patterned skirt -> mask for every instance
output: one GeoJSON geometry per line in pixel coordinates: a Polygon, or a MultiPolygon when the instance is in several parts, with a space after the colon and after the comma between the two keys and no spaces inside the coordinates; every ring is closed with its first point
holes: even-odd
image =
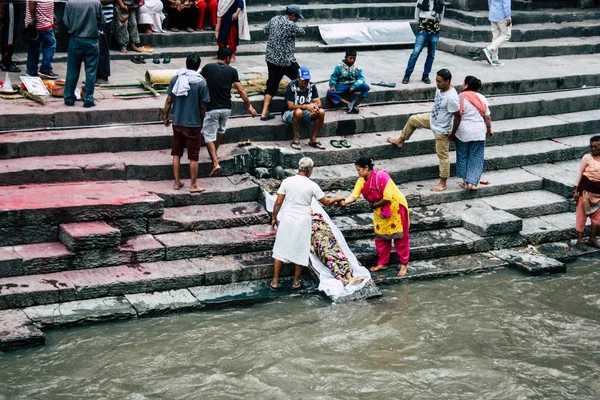
{"type": "Polygon", "coordinates": [[[353,272],[350,266],[347,258],[333,234],[329,224],[324,220],[322,215],[317,213],[312,213],[312,223],[311,250],[332,273],[336,279],[345,279],[347,274],[353,272]]]}

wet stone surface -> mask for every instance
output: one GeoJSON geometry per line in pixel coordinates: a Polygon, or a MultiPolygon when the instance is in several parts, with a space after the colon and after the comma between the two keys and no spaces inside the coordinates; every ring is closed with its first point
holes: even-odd
{"type": "Polygon", "coordinates": [[[133,306],[140,317],[154,314],[187,309],[198,309],[203,307],[199,300],[194,297],[187,289],[174,290],[159,292],[131,294],[126,294],[125,297],[133,306]]]}

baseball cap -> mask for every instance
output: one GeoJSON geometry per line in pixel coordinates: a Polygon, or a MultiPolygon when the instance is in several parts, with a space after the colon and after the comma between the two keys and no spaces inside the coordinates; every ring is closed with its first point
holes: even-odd
{"type": "Polygon", "coordinates": [[[302,66],[304,67],[300,67],[298,71],[298,75],[299,79],[305,80],[309,80],[311,79],[310,70],[309,71],[308,67],[302,66]]]}
{"type": "Polygon", "coordinates": [[[292,4],[286,7],[286,12],[298,15],[300,19],[304,19],[303,15],[301,14],[301,10],[300,6],[295,4],[292,4]]]}

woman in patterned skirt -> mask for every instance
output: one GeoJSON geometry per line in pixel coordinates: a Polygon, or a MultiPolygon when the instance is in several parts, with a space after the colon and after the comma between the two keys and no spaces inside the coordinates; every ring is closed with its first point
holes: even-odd
{"type": "Polygon", "coordinates": [[[473,76],[466,76],[462,91],[459,95],[461,117],[459,126],[454,137],[449,137],[450,140],[454,140],[456,149],[456,175],[464,180],[459,185],[464,189],[477,190],[484,167],[484,154],[486,135],[493,136],[494,134],[492,130],[490,112],[487,99],[481,94],[477,92],[480,88],[482,83],[479,79],[473,76]]]}
{"type": "Polygon", "coordinates": [[[357,200],[361,194],[369,202],[374,214],[375,243],[378,255],[378,261],[376,266],[369,268],[371,272],[386,270],[390,256],[392,241],[400,260],[401,267],[398,276],[406,275],[410,254],[409,231],[409,214],[407,200],[393,181],[388,173],[380,169],[374,168],[372,158],[361,157],[356,161],[355,166],[360,177],[356,183],[354,190],[341,204],[342,206],[350,204],[357,200]]]}

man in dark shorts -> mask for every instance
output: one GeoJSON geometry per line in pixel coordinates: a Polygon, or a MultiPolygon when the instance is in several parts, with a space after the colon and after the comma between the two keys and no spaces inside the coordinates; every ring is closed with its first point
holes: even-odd
{"type": "Polygon", "coordinates": [[[300,7],[294,4],[287,7],[284,15],[278,15],[272,18],[267,24],[264,29],[264,33],[268,35],[268,39],[265,58],[268,69],[268,79],[266,85],[263,107],[261,115],[261,121],[271,120],[275,117],[270,114],[269,109],[272,98],[277,92],[281,79],[285,75],[292,79],[296,79],[299,66],[295,58],[295,38],[304,35],[306,31],[295,24],[298,20],[303,18],[300,7]]]}
{"type": "Polygon", "coordinates": [[[220,170],[217,153],[219,147],[223,139],[226,129],[226,123],[231,113],[232,104],[231,97],[231,87],[234,86],[253,117],[258,115],[256,111],[253,107],[240,81],[237,70],[229,65],[232,57],[232,50],[226,47],[222,47],[218,49],[217,56],[218,62],[206,64],[201,72],[206,81],[210,95],[210,101],[207,106],[207,109],[202,129],[202,133],[210,156],[213,163],[213,167],[209,176],[212,177],[218,174],[220,170]]]}
{"type": "Polygon", "coordinates": [[[321,143],[316,140],[324,122],[325,111],[322,108],[316,85],[310,81],[311,78],[309,69],[305,66],[298,69],[298,79],[291,81],[286,88],[286,101],[288,110],[283,113],[282,118],[284,122],[292,125],[294,135],[291,147],[296,150],[301,150],[299,134],[302,123],[309,124],[314,121],[313,132],[308,145],[318,149],[324,149],[321,143]]]}
{"type": "Polygon", "coordinates": [[[171,153],[173,157],[174,189],[178,190],[184,185],[180,180],[180,159],[183,155],[183,149],[187,148],[188,159],[190,160],[190,193],[202,192],[206,189],[197,186],[198,163],[200,148],[200,136],[207,103],[210,101],[209,91],[205,80],[198,72],[201,62],[199,55],[191,53],[186,60],[186,69],[177,70],[177,76],[173,77],[169,85],[164,108],[164,126],[170,126],[169,115],[172,108],[173,136],[173,144],[171,153]]]}

